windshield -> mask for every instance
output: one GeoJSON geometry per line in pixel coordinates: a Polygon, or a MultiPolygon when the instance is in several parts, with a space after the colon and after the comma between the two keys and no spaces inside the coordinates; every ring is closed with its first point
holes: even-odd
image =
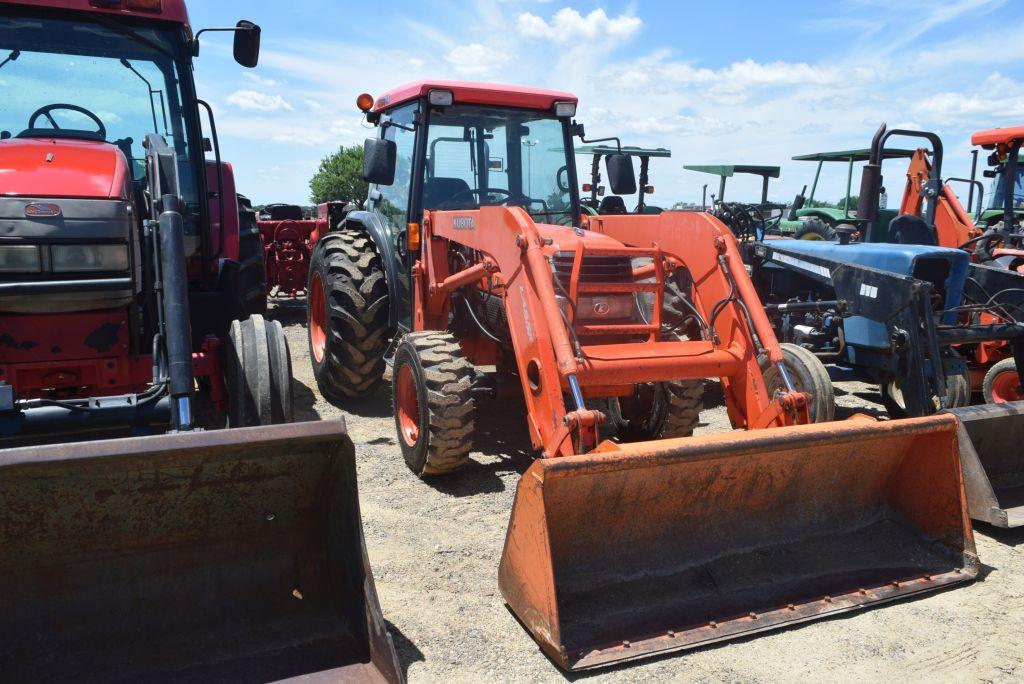
{"type": "MultiPolygon", "coordinates": [[[[1006,176],[1004,172],[995,180],[990,208],[995,209],[1003,209],[1006,196],[1006,176]]],[[[1013,189],[1013,202],[1015,208],[1024,208],[1024,166],[1018,167],[1016,182],[1013,189]]]]}
{"type": "Polygon", "coordinates": [[[119,147],[129,160],[136,181],[143,181],[145,172],[143,142],[146,134],[159,133],[177,152],[181,188],[186,207],[186,234],[193,236],[191,248],[197,248],[198,198],[190,132],[182,102],[186,101],[180,69],[188,69],[181,30],[165,29],[106,16],[90,21],[58,19],[44,12],[34,14],[23,6],[16,10],[0,8],[0,63],[6,62],[0,69],[0,129],[4,136],[36,135],[56,127],[73,132],[63,134],[88,139],[102,139],[119,147]]]}
{"type": "Polygon", "coordinates": [[[430,115],[423,194],[423,209],[465,209],[488,205],[521,206],[538,222],[569,224],[574,220],[576,199],[570,176],[570,162],[566,147],[566,129],[563,121],[546,112],[508,108],[456,105],[430,115]]]}

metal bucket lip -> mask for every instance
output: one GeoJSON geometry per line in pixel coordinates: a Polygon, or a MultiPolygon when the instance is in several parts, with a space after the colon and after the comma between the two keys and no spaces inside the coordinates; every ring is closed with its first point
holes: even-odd
{"type": "Polygon", "coordinates": [[[209,431],[204,431],[102,440],[18,447],[0,451],[0,468],[22,465],[81,461],[105,458],[109,456],[143,456],[152,457],[215,447],[244,447],[250,443],[258,442],[264,445],[296,445],[348,438],[344,419],[338,419],[209,431]]]}
{"type": "Polygon", "coordinates": [[[673,652],[696,649],[719,642],[796,625],[801,623],[863,609],[869,609],[891,601],[975,580],[979,574],[980,562],[974,554],[966,554],[964,567],[940,574],[913,577],[897,580],[883,586],[862,588],[858,591],[835,596],[825,596],[800,604],[792,604],[761,613],[749,613],[726,621],[687,626],[680,629],[629,641],[575,650],[570,653],[563,650],[555,659],[566,669],[573,671],[592,669],[673,652]]]}
{"type": "Polygon", "coordinates": [[[870,440],[883,437],[911,437],[939,432],[955,432],[959,421],[952,415],[939,414],[925,417],[887,421],[859,418],[839,422],[783,427],[625,444],[612,444],[610,450],[581,455],[537,460],[529,468],[544,478],[577,476],[582,469],[592,473],[609,472],[634,467],[641,462],[654,466],[672,463],[743,457],[763,451],[765,440],[784,441],[788,447],[797,450],[840,442],[846,443],[870,440]]]}

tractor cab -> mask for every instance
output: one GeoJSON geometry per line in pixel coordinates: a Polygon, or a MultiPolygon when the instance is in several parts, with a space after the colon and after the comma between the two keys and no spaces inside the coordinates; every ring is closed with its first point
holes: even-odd
{"type": "Polygon", "coordinates": [[[582,204],[585,210],[600,215],[619,215],[631,213],[640,214],[661,214],[664,208],[646,204],[646,196],[654,193],[654,186],[649,184],[649,167],[651,158],[671,158],[671,151],[664,148],[644,148],[629,146],[588,145],[576,148],[576,154],[592,157],[590,182],[582,184],[582,191],[590,196],[582,198],[582,204]],[[630,210],[626,198],[615,194],[606,195],[606,188],[601,184],[602,180],[600,163],[610,155],[620,154],[639,159],[640,163],[639,181],[634,208],[630,210]]]}
{"type": "MultiPolygon", "coordinates": [[[[426,211],[474,210],[490,206],[519,207],[537,224],[579,227],[581,212],[573,138],[583,135],[583,127],[575,122],[577,96],[565,92],[481,83],[435,81],[407,84],[375,99],[363,94],[357,104],[379,131],[378,137],[366,140],[364,152],[364,176],[371,185],[365,211],[353,211],[345,218],[349,226],[358,226],[372,235],[384,262],[389,282],[400,283],[401,296],[390,297],[391,323],[411,328],[413,299],[408,295],[410,272],[420,245],[421,221],[426,211]]],[[[636,193],[636,178],[630,157],[617,153],[606,155],[611,189],[616,196],[636,193]]]]}
{"type": "Polygon", "coordinates": [[[993,179],[989,205],[982,213],[979,222],[985,228],[993,226],[1001,221],[1004,226],[1016,226],[1015,232],[1019,232],[1019,226],[1024,215],[1024,167],[1020,163],[1020,150],[1024,137],[1024,126],[1020,126],[977,132],[972,137],[972,144],[990,152],[987,162],[990,168],[983,172],[984,177],[993,179]]]}

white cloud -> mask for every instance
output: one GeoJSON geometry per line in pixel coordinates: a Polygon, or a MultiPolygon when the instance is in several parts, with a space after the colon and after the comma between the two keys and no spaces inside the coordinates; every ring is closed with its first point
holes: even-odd
{"type": "Polygon", "coordinates": [[[507,56],[493,47],[487,47],[480,43],[470,43],[472,44],[457,46],[449,51],[445,59],[455,70],[458,74],[470,77],[484,77],[493,73],[508,61],[507,56]]]}
{"type": "Polygon", "coordinates": [[[242,74],[245,78],[257,84],[267,87],[273,87],[278,85],[277,81],[269,78],[263,77],[250,71],[243,71],[242,74]]]}
{"type": "Polygon", "coordinates": [[[531,38],[548,39],[560,44],[567,44],[582,40],[595,40],[607,38],[622,40],[630,38],[641,28],[643,23],[639,17],[624,14],[611,19],[603,9],[596,9],[584,16],[574,9],[566,7],[557,12],[549,21],[529,12],[520,14],[517,19],[517,28],[522,35],[531,38]]]}
{"type": "Polygon", "coordinates": [[[243,110],[268,112],[279,111],[292,111],[293,107],[282,97],[278,95],[272,95],[252,90],[238,90],[228,96],[226,102],[243,110]]]}

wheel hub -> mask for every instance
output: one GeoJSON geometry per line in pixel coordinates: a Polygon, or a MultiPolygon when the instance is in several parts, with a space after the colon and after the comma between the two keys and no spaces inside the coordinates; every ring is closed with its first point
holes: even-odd
{"type": "Polygon", "coordinates": [[[1024,395],[1020,390],[1020,377],[1017,372],[1008,370],[997,375],[992,384],[992,398],[994,403],[1005,403],[1024,400],[1024,395]]]}
{"type": "Polygon", "coordinates": [[[415,380],[411,367],[403,364],[399,369],[395,379],[396,387],[396,408],[401,436],[409,447],[415,446],[419,437],[419,417],[420,411],[415,380]]]}
{"type": "Polygon", "coordinates": [[[326,300],[322,278],[319,273],[314,273],[311,288],[309,295],[310,323],[309,332],[312,353],[317,363],[322,363],[325,356],[327,334],[326,330],[327,322],[326,300]]]}

